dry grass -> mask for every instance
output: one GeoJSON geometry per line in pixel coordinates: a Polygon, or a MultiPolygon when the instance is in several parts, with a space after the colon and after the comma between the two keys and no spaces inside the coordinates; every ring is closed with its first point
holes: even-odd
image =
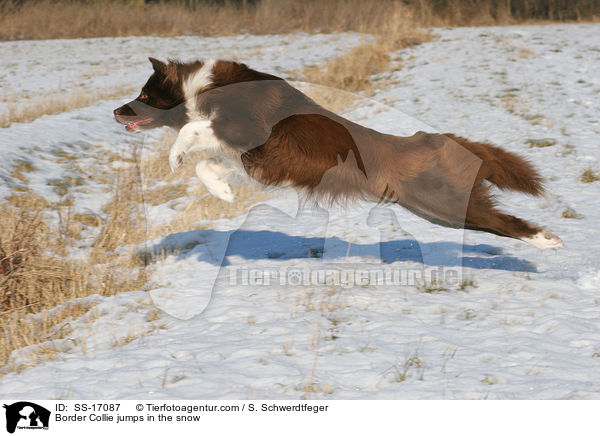
{"type": "Polygon", "coordinates": [[[70,300],[94,294],[107,295],[142,288],[146,280],[144,270],[132,265],[132,260],[121,258],[109,264],[98,264],[92,261],[71,260],[65,257],[70,237],[77,236],[65,231],[71,225],[63,223],[59,228],[51,228],[43,219],[44,214],[55,212],[47,208],[47,204],[37,201],[34,195],[26,194],[21,196],[13,195],[12,204],[0,205],[0,229],[2,237],[0,241],[0,323],[2,334],[0,338],[0,362],[6,362],[12,351],[19,348],[63,336],[66,331],[55,328],[66,320],[83,314],[88,309],[81,305],[69,305],[57,311],[50,312],[46,310],[60,305],[70,300]],[[45,312],[34,321],[25,314],[45,312]]]}
{"type": "MultiPolygon", "coordinates": [[[[29,190],[13,193],[0,208],[0,325],[2,332],[0,339],[0,365],[7,360],[13,350],[30,345],[64,337],[69,331],[68,321],[85,313],[92,306],[80,305],[68,305],[58,310],[49,310],[77,298],[98,294],[106,296],[151,287],[145,267],[137,253],[137,243],[172,233],[191,230],[197,221],[240,215],[253,203],[266,197],[247,185],[235,188],[237,203],[229,204],[210,196],[204,188],[195,182],[194,164],[201,156],[190,155],[181,171],[173,176],[168,165],[168,149],[174,139],[172,134],[165,134],[157,152],[141,158],[140,147],[134,147],[130,156],[99,156],[99,160],[120,160],[125,165],[115,172],[106,165],[99,165],[89,174],[95,180],[104,182],[112,195],[100,216],[72,212],[70,208],[50,203],[29,190]],[[173,221],[154,225],[146,220],[145,206],[167,203],[192,193],[173,221]],[[89,256],[83,260],[71,260],[67,256],[75,241],[79,241],[83,228],[95,228],[97,236],[91,245],[89,256]],[[50,226],[45,218],[58,213],[60,217],[56,226],[50,226]],[[38,314],[34,319],[27,314],[38,314]]],[[[51,347],[43,353],[36,349],[35,362],[56,357],[59,352],[51,347]]],[[[18,162],[13,171],[21,175],[26,184],[28,174],[32,169],[18,162]]]]}
{"type": "Polygon", "coordinates": [[[304,70],[300,75],[308,81],[321,85],[350,92],[365,91],[368,95],[374,90],[387,84],[385,80],[374,81],[374,75],[388,71],[391,60],[389,53],[432,40],[432,34],[416,28],[413,13],[401,2],[390,2],[387,6],[386,10],[375,13],[368,21],[369,25],[365,25],[365,30],[376,36],[376,41],[362,44],[345,54],[331,60],[323,67],[311,67],[304,70]]]}
{"type": "Polygon", "coordinates": [[[193,34],[210,35],[223,35],[241,33],[270,34],[294,31],[323,32],[354,31],[376,34],[382,22],[393,22],[395,9],[401,8],[410,12],[416,26],[441,26],[510,24],[532,20],[594,20],[600,16],[597,0],[482,0],[344,0],[326,1],[263,0],[251,5],[244,1],[209,2],[197,0],[175,1],[145,4],[142,0],[88,1],[58,0],[24,1],[9,0],[0,3],[0,40],[146,35],[159,35],[168,36],[193,34]]]}
{"type": "Polygon", "coordinates": [[[155,35],[170,36],[186,34],[225,35],[241,33],[269,34],[290,32],[295,30],[328,32],[345,31],[355,31],[368,32],[374,29],[373,17],[379,21],[385,18],[385,8],[396,2],[390,0],[376,1],[342,0],[335,2],[321,2],[314,0],[300,2],[287,0],[264,0],[254,5],[241,6],[230,2],[220,6],[216,3],[198,2],[192,7],[187,7],[181,2],[171,2],[145,5],[135,1],[88,2],[47,0],[39,2],[26,2],[19,6],[17,2],[4,2],[0,16],[0,38],[5,40],[144,35],[155,35]]]}
{"type": "MultiPolygon", "coordinates": [[[[116,255],[113,250],[121,244],[128,245],[137,242],[141,232],[130,232],[133,220],[142,218],[132,215],[138,209],[135,204],[135,194],[124,196],[125,192],[136,192],[131,178],[118,176],[113,183],[115,195],[108,207],[108,218],[103,221],[99,219],[92,222],[91,217],[84,218],[81,214],[73,214],[68,208],[55,206],[30,191],[12,194],[0,208],[0,324],[2,332],[0,339],[0,362],[6,362],[12,351],[30,345],[62,337],[69,331],[61,327],[65,322],[86,312],[90,308],[83,305],[68,305],[58,310],[49,310],[77,298],[98,294],[106,296],[133,290],[142,289],[148,284],[145,270],[133,255],[116,255]],[[67,255],[74,240],[78,240],[84,225],[101,226],[90,257],[85,260],[69,259],[67,255]],[[50,226],[44,218],[59,214],[58,225],[50,226]],[[35,319],[25,315],[42,312],[35,319]]],[[[51,358],[51,353],[38,359],[51,358]]]]}
{"type": "MultiPolygon", "coordinates": [[[[206,189],[197,179],[195,172],[195,164],[204,157],[202,153],[191,153],[186,156],[186,161],[182,168],[175,174],[171,172],[168,162],[170,147],[176,138],[174,132],[165,132],[159,141],[156,152],[143,156],[138,148],[134,148],[131,158],[125,157],[120,158],[131,165],[113,174],[114,179],[106,178],[106,174],[102,172],[92,177],[104,178],[113,188],[111,201],[105,206],[103,213],[106,217],[102,224],[100,233],[93,245],[92,259],[98,262],[112,259],[116,248],[126,246],[134,246],[146,240],[150,240],[173,233],[191,230],[197,221],[210,220],[237,216],[247,210],[250,205],[267,198],[266,194],[255,191],[252,186],[243,186],[233,187],[237,203],[230,204],[210,195],[206,189]],[[157,224],[147,221],[146,208],[169,203],[181,199],[176,218],[168,222],[157,224]]],[[[98,217],[78,217],[80,222],[83,218],[98,226],[98,217]]]]}
{"type": "Polygon", "coordinates": [[[349,53],[335,58],[330,61],[323,67],[311,67],[303,71],[303,76],[307,81],[332,88],[345,90],[354,92],[373,88],[370,79],[374,74],[380,73],[386,70],[390,62],[390,58],[389,53],[375,43],[359,45],[349,53]]]}
{"type": "Polygon", "coordinates": [[[134,164],[121,171],[116,172],[113,184],[113,194],[111,199],[104,209],[104,215],[107,217],[96,240],[93,245],[92,260],[98,262],[105,262],[115,256],[114,252],[116,248],[126,245],[138,244],[146,239],[147,234],[145,214],[143,202],[143,195],[140,177],[140,168],[137,164],[138,148],[132,150],[134,164]]]}
{"type": "Polygon", "coordinates": [[[562,216],[563,218],[572,219],[578,219],[582,218],[575,210],[571,208],[567,208],[562,212],[562,216]]]}
{"type": "Polygon", "coordinates": [[[55,114],[87,106],[99,100],[117,98],[132,92],[136,89],[134,87],[113,87],[102,90],[77,90],[66,93],[59,93],[59,91],[55,91],[37,95],[32,98],[20,103],[12,103],[21,99],[17,98],[5,97],[3,103],[4,109],[0,114],[0,127],[9,127],[11,123],[19,122],[24,123],[30,122],[44,115],[48,115],[55,114]]]}
{"type": "Polygon", "coordinates": [[[421,24],[431,26],[455,26],[504,25],[523,23],[530,24],[564,21],[598,20],[600,16],[600,4],[595,0],[452,0],[407,0],[407,4],[414,9],[415,14],[421,24]]]}
{"type": "Polygon", "coordinates": [[[556,145],[556,140],[552,139],[529,139],[524,142],[529,145],[529,148],[543,148],[550,147],[556,145]]]}
{"type": "Polygon", "coordinates": [[[310,67],[301,74],[307,81],[321,85],[351,92],[366,91],[368,95],[375,89],[385,86],[387,82],[383,81],[373,82],[373,76],[388,70],[391,59],[389,53],[393,51],[398,50],[431,40],[431,34],[413,29],[402,29],[397,33],[406,35],[391,38],[389,33],[380,35],[377,42],[360,45],[348,53],[335,58],[330,61],[323,67],[310,67]]]}
{"type": "Polygon", "coordinates": [[[587,168],[582,174],[579,179],[584,183],[592,183],[600,180],[600,173],[591,168],[587,168]]]}

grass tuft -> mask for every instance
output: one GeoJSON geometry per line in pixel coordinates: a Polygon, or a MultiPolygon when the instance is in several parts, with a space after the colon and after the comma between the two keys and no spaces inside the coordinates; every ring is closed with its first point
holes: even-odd
{"type": "Polygon", "coordinates": [[[556,140],[552,139],[529,139],[525,142],[529,145],[529,148],[543,148],[550,147],[556,145],[556,140]]]}
{"type": "Polygon", "coordinates": [[[563,218],[572,219],[578,219],[582,218],[580,214],[578,214],[575,210],[571,208],[567,208],[562,212],[562,216],[563,218]]]}
{"type": "Polygon", "coordinates": [[[592,183],[597,181],[600,180],[600,174],[596,171],[590,168],[588,168],[581,174],[580,179],[583,183],[592,183]]]}

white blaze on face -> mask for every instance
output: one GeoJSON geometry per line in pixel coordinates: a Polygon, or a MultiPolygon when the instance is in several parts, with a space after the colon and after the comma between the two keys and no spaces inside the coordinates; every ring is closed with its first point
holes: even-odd
{"type": "Polygon", "coordinates": [[[187,112],[187,114],[190,120],[197,120],[202,118],[201,114],[197,111],[196,98],[199,93],[213,83],[213,68],[216,63],[216,60],[211,59],[204,62],[203,66],[198,70],[190,74],[183,84],[183,90],[187,112]]]}

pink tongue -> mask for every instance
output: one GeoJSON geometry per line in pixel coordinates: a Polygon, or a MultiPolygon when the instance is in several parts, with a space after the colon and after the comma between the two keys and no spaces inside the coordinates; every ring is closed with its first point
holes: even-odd
{"type": "Polygon", "coordinates": [[[146,118],[148,119],[144,119],[133,122],[131,122],[126,125],[126,129],[130,131],[132,130],[136,130],[140,125],[146,124],[152,121],[152,118],[146,118]]]}

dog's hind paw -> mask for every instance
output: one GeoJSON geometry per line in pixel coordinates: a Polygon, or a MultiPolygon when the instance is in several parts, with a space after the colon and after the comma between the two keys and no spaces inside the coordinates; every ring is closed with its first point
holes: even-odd
{"type": "Polygon", "coordinates": [[[216,197],[226,202],[231,203],[235,203],[235,196],[232,191],[229,185],[225,184],[218,186],[211,186],[210,193],[216,197]]]}
{"type": "Polygon", "coordinates": [[[235,196],[230,186],[224,177],[221,177],[217,171],[220,167],[210,160],[203,160],[196,167],[196,174],[208,190],[210,194],[228,203],[235,203],[235,196]]]}
{"type": "Polygon", "coordinates": [[[531,237],[524,237],[520,239],[542,250],[547,249],[556,249],[564,247],[562,240],[557,236],[549,232],[545,231],[541,231],[531,237]]]}

